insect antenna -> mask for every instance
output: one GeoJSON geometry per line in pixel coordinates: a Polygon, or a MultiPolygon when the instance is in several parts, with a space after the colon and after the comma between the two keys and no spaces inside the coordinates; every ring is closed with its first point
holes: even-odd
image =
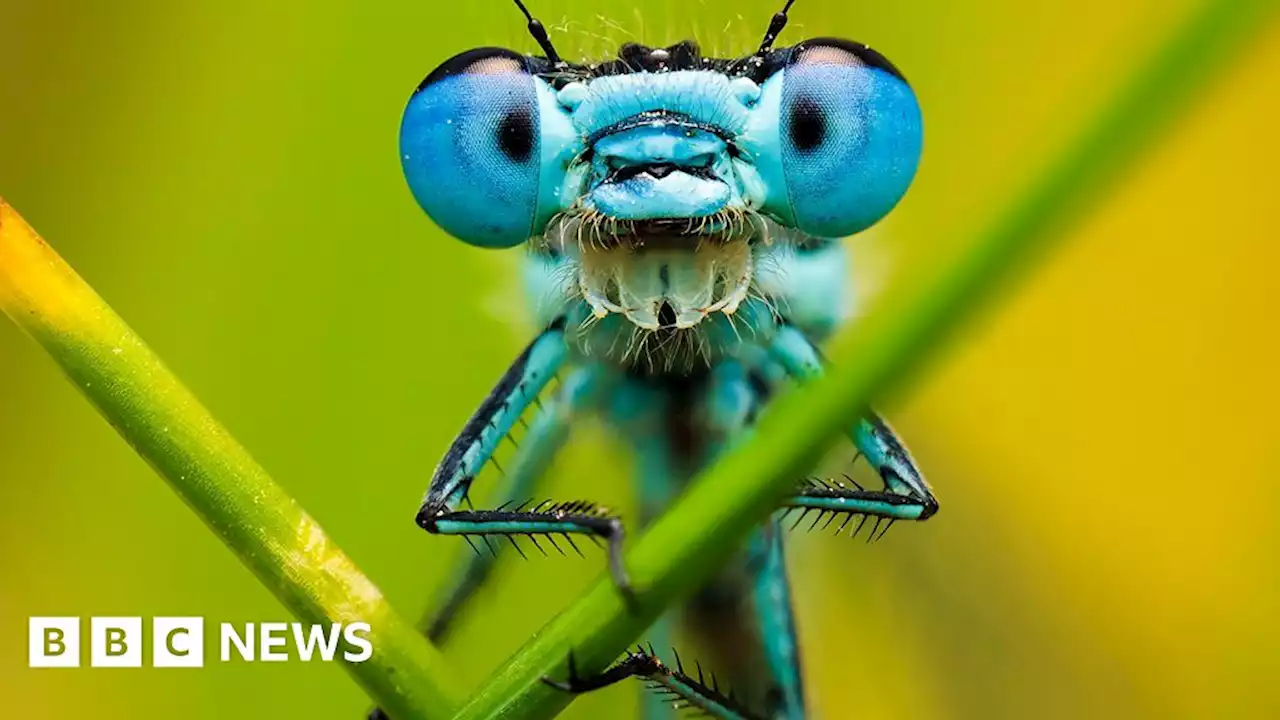
{"type": "Polygon", "coordinates": [[[567,64],[562,60],[552,43],[545,27],[541,21],[533,17],[521,0],[513,0],[528,21],[528,31],[538,44],[547,58],[559,69],[567,64]]]}
{"type": "Polygon", "coordinates": [[[787,14],[797,0],[787,0],[782,10],[774,14],[760,46],[756,53],[757,56],[762,57],[770,52],[778,36],[786,26],[789,19],[787,14]]]}

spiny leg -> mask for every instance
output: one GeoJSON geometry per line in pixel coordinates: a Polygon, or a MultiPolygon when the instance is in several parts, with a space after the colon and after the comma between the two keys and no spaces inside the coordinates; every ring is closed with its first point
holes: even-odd
{"type": "MultiPolygon", "coordinates": [[[[803,511],[796,525],[811,511],[818,510],[820,519],[828,513],[844,514],[846,521],[856,516],[876,518],[873,534],[886,519],[890,525],[897,520],[926,520],[938,511],[938,504],[930,487],[902,442],[885,421],[869,410],[848,432],[850,439],[879,475],[885,486],[883,490],[866,490],[849,479],[850,487],[840,483],[806,482],[799,493],[788,500],[783,506],[803,511]]],[[[806,381],[824,373],[822,358],[818,350],[798,328],[784,323],[779,326],[770,348],[770,354],[795,380],[806,381]]],[[[887,525],[880,533],[887,532],[887,525]]]]}
{"type": "MultiPolygon", "coordinates": [[[[520,442],[508,469],[501,476],[499,492],[500,507],[511,507],[534,496],[538,484],[566,440],[571,421],[590,394],[576,391],[584,386],[584,380],[578,376],[586,370],[577,370],[566,378],[558,395],[550,400],[537,412],[520,442]]],[[[479,552],[475,546],[464,548],[455,564],[456,570],[452,581],[441,589],[421,625],[427,637],[437,644],[445,639],[455,617],[488,578],[503,547],[500,543],[489,547],[494,552],[479,552]]],[[[531,544],[545,554],[545,547],[530,536],[531,544]]],[[[563,553],[563,548],[553,542],[552,546],[563,553]]]]}
{"type": "MultiPolygon", "coordinates": [[[[514,425],[557,373],[563,362],[563,324],[558,321],[532,342],[506,373],[454,442],[436,472],[428,497],[428,504],[437,490],[447,495],[448,486],[439,486],[439,479],[447,472],[460,479],[453,492],[464,499],[475,476],[509,434],[514,425]]],[[[570,418],[578,403],[585,401],[587,393],[573,391],[584,387],[584,381],[575,379],[577,371],[564,380],[557,396],[540,408],[530,423],[507,472],[502,474],[499,492],[504,507],[532,497],[538,482],[564,442],[570,418]]],[[[481,552],[472,544],[454,563],[453,579],[441,589],[418,625],[435,644],[443,641],[453,626],[453,621],[490,575],[496,561],[499,546],[488,545],[491,552],[481,552]]],[[[388,720],[385,711],[374,707],[367,720],[388,720]]]]}
{"type": "Polygon", "coordinates": [[[576,694],[600,689],[632,677],[643,679],[648,688],[655,691],[676,710],[693,709],[711,717],[723,720],[774,720],[757,714],[736,699],[732,693],[722,693],[714,676],[707,678],[699,665],[696,669],[697,677],[687,674],[677,654],[675,668],[661,662],[651,647],[638,647],[635,651],[629,652],[625,658],[599,675],[584,678],[578,675],[573,655],[568,657],[568,678],[564,681],[557,681],[545,676],[543,682],[561,691],[576,694]]]}
{"type": "Polygon", "coordinates": [[[779,515],[779,522],[789,522],[791,530],[801,526],[813,514],[812,520],[808,522],[808,530],[825,530],[831,527],[837,518],[843,518],[834,530],[839,535],[852,524],[851,537],[857,537],[870,521],[871,527],[867,535],[867,543],[877,541],[899,520],[921,521],[928,518],[937,504],[930,498],[922,501],[910,495],[887,490],[867,490],[846,474],[843,480],[836,479],[828,480],[812,477],[801,481],[798,493],[787,498],[783,504],[784,510],[779,515]],[[791,516],[798,510],[800,514],[791,521],[791,516]]]}
{"type": "MultiPolygon", "coordinates": [[[[491,510],[459,510],[477,473],[492,456],[497,447],[563,364],[567,350],[565,339],[566,321],[562,316],[554,322],[523,351],[462,430],[435,471],[427,496],[416,517],[417,523],[430,533],[476,537],[488,545],[492,538],[505,538],[513,544],[519,536],[527,537],[560,535],[576,549],[569,535],[582,534],[592,539],[601,538],[608,542],[609,568],[615,582],[624,594],[630,596],[630,585],[622,561],[623,528],[620,521],[593,503],[581,501],[527,505],[491,510]]],[[[565,391],[594,394],[604,380],[602,366],[588,366],[591,372],[577,377],[579,386],[565,391]]]]}
{"type": "Polygon", "coordinates": [[[430,486],[419,515],[426,514],[430,511],[451,509],[464,500],[474,479],[518,420],[560,370],[567,354],[565,318],[560,317],[534,339],[515,360],[461,430],[434,471],[430,486]]]}

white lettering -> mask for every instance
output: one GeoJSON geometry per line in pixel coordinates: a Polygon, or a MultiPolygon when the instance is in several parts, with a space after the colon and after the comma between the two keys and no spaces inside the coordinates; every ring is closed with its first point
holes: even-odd
{"type": "Polygon", "coordinates": [[[373,649],[371,641],[367,638],[370,628],[369,623],[358,622],[347,625],[343,631],[343,636],[347,644],[361,648],[359,653],[345,651],[343,657],[347,662],[358,663],[366,661],[372,656],[373,649]],[[356,633],[364,633],[364,638],[356,633]]]}
{"type": "Polygon", "coordinates": [[[332,661],[336,652],[342,628],[341,624],[331,624],[326,637],[323,625],[310,625],[305,637],[302,623],[292,623],[292,630],[299,657],[303,661],[309,661],[318,646],[321,658],[325,661],[332,661]]]}
{"type": "Polygon", "coordinates": [[[288,639],[285,634],[288,630],[288,625],[284,623],[260,623],[260,660],[268,662],[280,662],[289,660],[288,651],[277,651],[273,648],[282,648],[286,647],[288,639]]]}
{"type": "Polygon", "coordinates": [[[242,660],[250,662],[255,660],[254,643],[254,623],[246,623],[243,639],[237,632],[235,626],[230,623],[221,623],[220,628],[220,658],[222,662],[229,662],[231,658],[231,647],[234,645],[242,660]]]}

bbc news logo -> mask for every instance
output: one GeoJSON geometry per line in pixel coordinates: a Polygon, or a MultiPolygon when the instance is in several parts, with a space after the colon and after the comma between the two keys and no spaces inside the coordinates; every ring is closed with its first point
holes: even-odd
{"type": "MultiPolygon", "coordinates": [[[[369,659],[373,651],[368,623],[317,625],[267,622],[242,624],[222,623],[218,626],[218,661],[227,663],[237,659],[248,662],[283,662],[295,659],[308,662],[318,659],[329,663],[339,657],[349,663],[360,663],[369,659]]],[[[48,668],[81,667],[83,646],[88,645],[90,667],[141,667],[143,663],[144,630],[142,617],[90,617],[87,643],[81,643],[82,622],[80,617],[29,617],[29,666],[48,668]]],[[[197,668],[205,665],[204,617],[153,617],[150,624],[151,666],[197,668]]]]}

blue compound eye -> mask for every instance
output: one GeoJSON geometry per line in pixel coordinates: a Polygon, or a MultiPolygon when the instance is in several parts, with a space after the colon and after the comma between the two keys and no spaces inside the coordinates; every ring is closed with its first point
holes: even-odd
{"type": "Polygon", "coordinates": [[[408,103],[402,120],[400,146],[404,172],[413,195],[426,213],[445,231],[464,242],[477,246],[498,248],[516,246],[530,237],[539,213],[539,109],[537,79],[527,71],[526,59],[515,52],[494,47],[465,52],[445,62],[424,80],[408,103]]]}
{"type": "Polygon", "coordinates": [[[914,93],[899,73],[886,59],[862,45],[837,39],[816,39],[794,46],[783,80],[780,108],[781,158],[791,215],[797,228],[819,237],[843,237],[865,229],[886,215],[904,195],[918,167],[922,143],[921,115],[914,93]]]}

